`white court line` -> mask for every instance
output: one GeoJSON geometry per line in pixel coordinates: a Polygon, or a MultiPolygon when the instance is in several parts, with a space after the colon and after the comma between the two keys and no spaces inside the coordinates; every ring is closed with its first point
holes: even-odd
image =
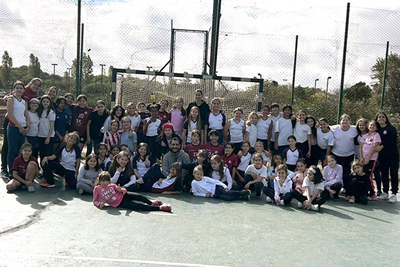
{"type": "MultiPolygon", "coordinates": [[[[20,257],[35,257],[39,258],[58,259],[86,261],[94,261],[111,262],[132,263],[149,264],[169,266],[175,266],[198,267],[230,267],[232,266],[210,265],[199,264],[183,263],[170,262],[160,261],[136,260],[128,259],[103,258],[95,257],[90,257],[68,256],[55,255],[37,254],[20,253],[12,252],[3,252],[7,255],[14,255],[20,257]]],[[[0,254],[1,256],[1,251],[0,254]]]]}

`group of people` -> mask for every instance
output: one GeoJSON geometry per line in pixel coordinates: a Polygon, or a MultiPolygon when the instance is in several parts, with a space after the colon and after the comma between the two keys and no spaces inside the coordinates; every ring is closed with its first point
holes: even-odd
{"type": "Polygon", "coordinates": [[[388,199],[392,203],[397,202],[399,157],[397,146],[397,132],[384,112],[379,112],[373,120],[359,119],[355,125],[351,125],[349,116],[345,114],[341,117],[339,125],[330,126],[325,118],[317,119],[301,110],[295,114],[290,105],[283,106],[282,113],[278,104],[264,105],[260,114],[252,111],[244,121],[244,111],[239,106],[229,115],[222,110],[222,100],[218,98],[211,99],[211,108],[203,99],[203,92],[199,89],[195,91],[195,100],[185,109],[182,97],[176,98],[171,110],[167,99],[147,105],[143,102],[129,104],[125,107],[117,105],[108,111],[104,101],[99,100],[94,108],[88,107],[86,95],[80,95],[75,99],[73,94],[58,96],[56,87],[50,87],[48,92],[40,97],[41,79],[35,78],[26,85],[18,81],[14,85],[12,94],[5,96],[7,103],[7,113],[4,124],[5,134],[2,156],[2,174],[11,177],[6,187],[9,192],[26,185],[30,192],[36,191],[33,185],[36,177],[41,176],[45,181],[40,185],[45,188],[55,187],[55,174],[65,177],[65,185],[76,190],[81,194],[93,194],[93,204],[101,208],[107,205],[137,210],[154,210],[171,211],[171,206],[156,200],[150,200],[136,192],[149,192],[167,194],[179,194],[186,190],[195,196],[219,198],[225,200],[249,200],[253,191],[256,198],[265,193],[267,202],[287,206],[294,197],[298,202],[298,207],[316,210],[330,198],[339,199],[339,192],[343,193],[350,203],[358,202],[364,204],[376,199],[388,199]],[[86,157],[81,163],[81,151],[86,144],[86,157]],[[389,172],[392,192],[389,199],[389,172]]]}

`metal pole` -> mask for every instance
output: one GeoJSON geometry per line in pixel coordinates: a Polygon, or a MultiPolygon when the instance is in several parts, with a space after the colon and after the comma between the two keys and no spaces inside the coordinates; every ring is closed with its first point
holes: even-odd
{"type": "Polygon", "coordinates": [[[174,58],[175,42],[175,32],[173,28],[173,21],[171,18],[171,36],[170,53],[170,59],[169,64],[170,62],[169,68],[169,72],[172,73],[174,72],[174,58]]]}
{"type": "Polygon", "coordinates": [[[295,42],[295,47],[294,64],[293,69],[292,86],[292,92],[291,101],[291,105],[293,105],[294,101],[294,95],[295,83],[296,71],[297,59],[298,43],[298,35],[296,35],[295,42]]]}
{"type": "Polygon", "coordinates": [[[213,11],[212,30],[211,39],[211,43],[210,64],[210,75],[216,75],[217,52],[218,48],[219,25],[220,20],[220,16],[221,4],[222,0],[214,0],[213,11]]]}
{"type": "Polygon", "coordinates": [[[344,85],[345,69],[346,63],[347,43],[348,37],[349,23],[350,7],[350,3],[347,3],[346,21],[345,30],[344,42],[343,49],[343,56],[342,67],[341,80],[339,96],[339,103],[338,110],[337,123],[339,123],[342,112],[342,105],[343,95],[344,85]]]}
{"type": "Polygon", "coordinates": [[[101,68],[101,85],[103,85],[103,67],[107,65],[104,64],[100,64],[101,68]]]}
{"type": "Polygon", "coordinates": [[[82,74],[83,64],[83,49],[84,31],[84,23],[82,23],[81,26],[81,40],[80,57],[81,58],[80,65],[80,69],[79,74],[80,72],[79,81],[79,94],[83,93],[82,92],[82,80],[83,72],[82,74]]]}
{"type": "Polygon", "coordinates": [[[53,65],[53,84],[55,81],[55,67],[59,64],[54,63],[50,64],[53,65]]]}
{"type": "Polygon", "coordinates": [[[71,72],[71,68],[67,68],[68,74],[67,79],[68,77],[67,83],[67,87],[69,91],[70,88],[70,80],[71,72]]]}
{"type": "Polygon", "coordinates": [[[384,70],[383,83],[382,91],[381,104],[380,108],[383,109],[384,104],[385,92],[386,83],[387,73],[388,54],[389,50],[389,41],[387,41],[386,51],[385,62],[384,70]]]}
{"type": "Polygon", "coordinates": [[[80,95],[79,94],[80,81],[79,77],[80,77],[79,73],[80,63],[80,41],[81,35],[80,37],[81,18],[81,0],[78,0],[78,11],[77,18],[78,16],[77,25],[77,47],[76,66],[76,96],[80,95]]]}
{"type": "Polygon", "coordinates": [[[327,99],[328,90],[329,84],[329,80],[331,79],[330,75],[327,79],[326,89],[325,96],[326,101],[327,99]]]}
{"type": "Polygon", "coordinates": [[[318,77],[316,80],[315,78],[315,84],[314,89],[318,88],[316,87],[317,85],[317,81],[319,81],[318,77]]]}

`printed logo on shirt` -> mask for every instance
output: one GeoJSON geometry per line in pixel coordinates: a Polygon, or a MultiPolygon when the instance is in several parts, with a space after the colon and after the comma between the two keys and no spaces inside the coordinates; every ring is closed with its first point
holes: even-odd
{"type": "Polygon", "coordinates": [[[387,130],[384,130],[383,133],[385,136],[387,134],[387,130]]]}

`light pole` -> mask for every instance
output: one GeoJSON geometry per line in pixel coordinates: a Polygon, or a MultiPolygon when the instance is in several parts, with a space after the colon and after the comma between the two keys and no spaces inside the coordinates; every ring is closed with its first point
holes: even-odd
{"type": "MultiPolygon", "coordinates": [[[[151,66],[146,66],[147,70],[150,71],[150,69],[154,68],[151,66]]],[[[149,74],[148,76],[148,81],[149,79],[149,74]]]]}
{"type": "Polygon", "coordinates": [[[54,63],[50,64],[53,65],[53,83],[55,80],[55,67],[59,64],[54,63]]]}
{"type": "Polygon", "coordinates": [[[103,85],[103,67],[107,65],[104,64],[100,64],[101,68],[101,85],[103,85]]]}
{"type": "Polygon", "coordinates": [[[67,68],[67,74],[68,72],[67,77],[67,86],[69,90],[70,85],[69,78],[70,80],[71,72],[71,68],[67,68]]]}
{"type": "Polygon", "coordinates": [[[328,89],[329,85],[329,81],[331,78],[331,76],[330,76],[328,77],[327,78],[326,90],[325,95],[326,101],[327,99],[328,89]]]}
{"type": "Polygon", "coordinates": [[[318,77],[316,80],[315,78],[315,84],[314,88],[316,89],[317,83],[317,81],[319,81],[318,77]]]}

